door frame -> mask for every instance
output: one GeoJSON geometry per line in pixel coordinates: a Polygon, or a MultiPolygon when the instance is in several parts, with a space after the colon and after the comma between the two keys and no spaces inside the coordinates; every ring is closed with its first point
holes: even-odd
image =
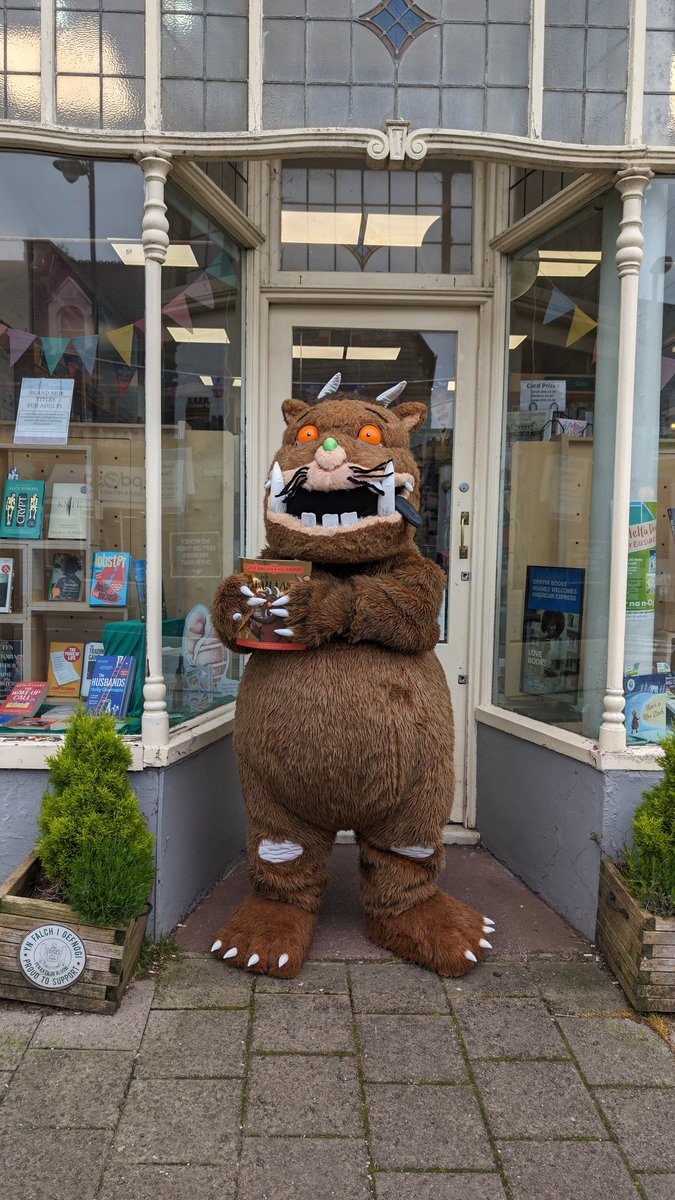
{"type": "MultiPolygon", "coordinates": [[[[481,521],[478,478],[484,468],[476,437],[480,426],[478,397],[484,389],[485,359],[477,353],[482,334],[485,338],[488,294],[455,296],[450,304],[446,295],[438,305],[426,293],[392,304],[392,298],[358,296],[339,298],[324,291],[319,295],[291,294],[261,296],[260,327],[265,336],[259,340],[257,359],[260,398],[254,406],[249,400],[249,428],[258,432],[249,440],[248,472],[247,545],[251,552],[264,545],[264,525],[261,501],[269,465],[279,444],[283,423],[280,411],[281,391],[291,390],[269,365],[272,355],[281,349],[279,337],[289,345],[292,324],[327,325],[338,327],[389,328],[393,327],[456,331],[459,335],[457,370],[458,383],[471,406],[472,423],[463,425],[464,460],[461,466],[471,485],[470,493],[461,495],[453,485],[451,554],[450,605],[454,594],[464,611],[465,636],[464,659],[460,667],[451,643],[439,644],[439,657],[448,676],[456,709],[456,762],[461,763],[461,804],[455,803],[452,821],[471,830],[475,825],[476,727],[474,715],[479,676],[480,617],[484,581],[479,566],[485,561],[478,545],[481,521]],[[471,558],[462,567],[470,570],[470,580],[459,584],[460,568],[457,563],[460,511],[470,511],[469,541],[471,558]],[[459,686],[455,673],[468,676],[468,684],[459,686]]],[[[289,355],[286,382],[290,385],[292,363],[289,355]]],[[[460,481],[455,468],[454,483],[460,481]]]]}

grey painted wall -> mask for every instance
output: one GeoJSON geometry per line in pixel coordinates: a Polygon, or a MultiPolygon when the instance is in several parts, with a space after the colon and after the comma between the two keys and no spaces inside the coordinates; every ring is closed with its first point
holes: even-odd
{"type": "Polygon", "coordinates": [[[604,774],[587,765],[481,724],[478,729],[477,824],[484,845],[587,937],[594,939],[601,856],[616,858],[629,835],[632,816],[644,790],[658,780],[658,773],[616,771],[604,774]]]}

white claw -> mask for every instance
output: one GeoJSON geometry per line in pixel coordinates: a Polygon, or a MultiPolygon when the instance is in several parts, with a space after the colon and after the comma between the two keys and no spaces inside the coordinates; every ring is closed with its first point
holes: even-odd
{"type": "Polygon", "coordinates": [[[289,959],[289,954],[283,953],[278,960],[278,967],[281,968],[286,965],[289,959]]]}
{"type": "Polygon", "coordinates": [[[275,604],[283,604],[289,599],[290,593],[286,593],[284,594],[278,594],[275,600],[275,604]]]}
{"type": "Polygon", "coordinates": [[[278,636],[289,637],[294,637],[294,630],[290,629],[278,629],[274,632],[276,632],[278,636]]]}
{"type": "Polygon", "coordinates": [[[216,939],[213,944],[211,948],[211,953],[212,953],[221,948],[222,944],[222,940],[216,939]]]}
{"type": "Polygon", "coordinates": [[[247,963],[248,967],[255,965],[259,962],[259,954],[252,954],[247,963]]]}
{"type": "Polygon", "coordinates": [[[490,942],[483,938],[479,939],[479,947],[486,949],[492,949],[492,946],[490,942]]]}
{"type": "Polygon", "coordinates": [[[473,962],[477,962],[478,961],[476,957],[471,950],[466,950],[464,953],[465,958],[473,962]]]}
{"type": "Polygon", "coordinates": [[[237,947],[232,947],[223,955],[223,959],[228,959],[237,955],[238,952],[237,947]]]}
{"type": "Polygon", "coordinates": [[[254,607],[266,604],[265,598],[261,598],[253,596],[247,600],[247,606],[254,607]]]}
{"type": "Polygon", "coordinates": [[[242,585],[240,589],[241,593],[245,595],[250,597],[254,595],[253,591],[246,585],[242,585]]]}
{"type": "Polygon", "coordinates": [[[289,614],[289,610],[283,607],[279,608],[275,606],[269,608],[269,612],[276,617],[287,618],[289,614]]]}
{"type": "Polygon", "coordinates": [[[495,932],[495,927],[491,925],[488,925],[484,924],[483,927],[483,931],[484,933],[491,934],[495,932]]]}
{"type": "Polygon", "coordinates": [[[232,618],[230,618],[234,621],[238,621],[242,619],[242,613],[240,612],[236,612],[232,614],[232,618]]]}
{"type": "Polygon", "coordinates": [[[494,926],[495,923],[493,919],[487,916],[483,915],[483,922],[491,925],[494,926]]]}

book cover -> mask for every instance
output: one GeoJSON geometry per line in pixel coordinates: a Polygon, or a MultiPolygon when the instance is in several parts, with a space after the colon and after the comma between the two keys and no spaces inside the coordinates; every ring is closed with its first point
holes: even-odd
{"type": "Polygon", "coordinates": [[[19,640],[9,640],[1,639],[0,644],[0,701],[4,701],[9,694],[15,684],[22,680],[23,670],[23,642],[19,640]]]}
{"type": "Polygon", "coordinates": [[[574,701],[579,694],[581,631],[585,569],[541,566],[527,566],[526,596],[523,626],[523,644],[521,686],[522,691],[533,694],[558,695],[574,701]]]}
{"type": "Polygon", "coordinates": [[[625,702],[625,721],[628,744],[656,743],[672,732],[675,725],[675,674],[668,672],[659,672],[651,674],[627,675],[624,680],[625,702]]]}
{"type": "Polygon", "coordinates": [[[252,577],[251,590],[262,603],[254,606],[247,605],[242,596],[242,623],[236,641],[238,645],[248,650],[256,649],[279,650],[305,650],[305,646],[276,632],[287,627],[286,619],[275,615],[270,610],[288,590],[294,580],[310,577],[312,563],[296,560],[242,558],[240,571],[252,577]]]}
{"type": "Polygon", "coordinates": [[[40,480],[7,479],[4,490],[2,515],[0,519],[0,537],[22,539],[37,539],[41,538],[44,512],[45,481],[40,480]]]}
{"type": "Polygon", "coordinates": [[[9,719],[15,716],[32,717],[44,700],[49,690],[49,681],[27,681],[16,683],[5,699],[0,704],[0,715],[9,719]]]}
{"type": "Polygon", "coordinates": [[[57,483],[53,485],[47,535],[50,538],[76,539],[83,540],[87,535],[87,520],[89,500],[87,485],[83,483],[57,483]]]}
{"type": "Polygon", "coordinates": [[[141,620],[146,620],[146,597],[147,593],[146,584],[146,559],[133,559],[132,566],[139,608],[139,615],[141,620]]]}
{"type": "Polygon", "coordinates": [[[79,698],[83,667],[84,655],[84,644],[72,642],[49,642],[49,662],[48,667],[49,697],[61,699],[75,699],[79,698]]]}
{"type": "Polygon", "coordinates": [[[114,552],[98,551],[94,554],[89,604],[93,606],[100,605],[118,607],[126,605],[128,591],[131,556],[128,552],[114,552]]]}
{"type": "Polygon", "coordinates": [[[92,641],[85,644],[84,661],[80,693],[83,698],[87,698],[89,694],[90,686],[97,658],[104,654],[104,645],[102,642],[92,641]]]}
{"type": "Polygon", "coordinates": [[[12,611],[12,599],[14,568],[14,559],[10,557],[0,557],[0,612],[4,613],[8,613],[12,611]]]}
{"type": "Polygon", "coordinates": [[[87,700],[86,711],[96,715],[111,714],[117,717],[122,717],[126,714],[131,696],[136,670],[136,659],[132,656],[101,655],[97,658],[87,700]]]}
{"type": "Polygon", "coordinates": [[[83,556],[66,552],[53,555],[48,588],[48,599],[55,601],[67,601],[76,602],[82,600],[84,573],[84,561],[83,556]]]}

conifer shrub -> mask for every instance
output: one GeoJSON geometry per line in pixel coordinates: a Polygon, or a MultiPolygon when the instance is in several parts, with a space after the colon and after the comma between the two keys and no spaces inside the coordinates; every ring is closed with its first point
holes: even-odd
{"type": "Polygon", "coordinates": [[[73,862],[69,880],[65,890],[67,900],[83,920],[93,924],[114,926],[126,924],[142,911],[154,878],[154,857],[152,845],[140,848],[116,837],[97,847],[85,843],[73,862]]]}
{"type": "Polygon", "coordinates": [[[636,810],[632,823],[634,848],[625,848],[624,874],[629,888],[641,904],[656,915],[668,917],[675,916],[675,735],[671,735],[661,741],[663,752],[663,777],[653,788],[643,793],[643,801],[636,810]]]}
{"type": "Polygon", "coordinates": [[[87,714],[81,706],[70,720],[62,747],[48,759],[51,788],[44,792],[38,823],[41,835],[36,847],[45,875],[53,882],[59,884],[67,896],[73,895],[73,905],[84,920],[96,920],[91,914],[109,906],[111,889],[136,895],[143,880],[145,889],[140,903],[123,920],[136,916],[146,898],[152,878],[148,865],[153,858],[154,837],[148,830],[127,776],[132,754],[117,731],[113,716],[87,714]],[[80,906],[85,895],[89,898],[87,912],[80,906]],[[100,898],[94,896],[96,885],[102,887],[100,898]],[[113,872],[119,872],[116,883],[112,882],[113,872]],[[132,876],[138,883],[129,883],[132,876]]]}

